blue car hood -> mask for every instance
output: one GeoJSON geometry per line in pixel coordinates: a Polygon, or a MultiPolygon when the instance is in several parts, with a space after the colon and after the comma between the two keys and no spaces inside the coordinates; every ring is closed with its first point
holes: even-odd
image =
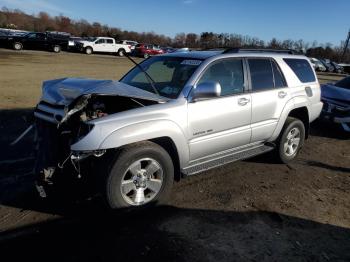
{"type": "Polygon", "coordinates": [[[321,86],[321,95],[323,99],[330,99],[339,101],[350,104],[350,89],[343,88],[328,84],[321,86]]]}
{"type": "Polygon", "coordinates": [[[116,81],[110,80],[99,80],[79,78],[63,78],[60,79],[44,81],[42,89],[42,95],[41,100],[45,101],[52,104],[64,105],[68,105],[78,97],[84,95],[94,94],[107,95],[112,95],[136,98],[160,102],[164,102],[168,100],[167,98],[163,97],[147,91],[116,81]]]}

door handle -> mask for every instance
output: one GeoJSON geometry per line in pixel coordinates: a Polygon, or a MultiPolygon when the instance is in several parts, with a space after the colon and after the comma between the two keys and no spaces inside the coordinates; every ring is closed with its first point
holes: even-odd
{"type": "Polygon", "coordinates": [[[281,98],[285,98],[283,97],[287,96],[287,93],[285,91],[281,91],[279,92],[278,93],[278,97],[281,98]]]}
{"type": "Polygon", "coordinates": [[[241,98],[239,99],[238,100],[238,104],[242,106],[243,106],[249,103],[250,101],[250,99],[245,98],[241,98]]]}

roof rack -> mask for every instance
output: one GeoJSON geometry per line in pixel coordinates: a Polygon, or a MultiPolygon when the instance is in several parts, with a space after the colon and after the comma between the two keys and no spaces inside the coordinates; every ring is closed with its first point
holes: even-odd
{"type": "Polygon", "coordinates": [[[297,54],[299,53],[295,50],[288,49],[284,50],[274,49],[266,49],[248,48],[229,48],[225,50],[224,49],[223,54],[230,53],[251,53],[251,52],[256,53],[274,53],[291,54],[297,54]]]}

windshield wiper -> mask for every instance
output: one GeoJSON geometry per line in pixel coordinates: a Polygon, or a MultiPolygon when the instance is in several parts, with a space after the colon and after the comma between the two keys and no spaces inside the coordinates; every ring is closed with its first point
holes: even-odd
{"type": "Polygon", "coordinates": [[[152,78],[142,67],[142,66],[135,61],[125,52],[124,51],[124,55],[133,63],[144,73],[148,81],[152,87],[154,91],[154,93],[158,95],[159,97],[160,95],[156,87],[155,86],[155,82],[152,78]]]}

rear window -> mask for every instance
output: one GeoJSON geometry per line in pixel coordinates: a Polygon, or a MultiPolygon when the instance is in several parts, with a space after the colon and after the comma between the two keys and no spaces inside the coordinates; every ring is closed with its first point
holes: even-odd
{"type": "Polygon", "coordinates": [[[316,81],[314,73],[310,65],[307,60],[303,59],[285,58],[284,60],[288,65],[291,68],[302,83],[312,82],[316,81]]]}

